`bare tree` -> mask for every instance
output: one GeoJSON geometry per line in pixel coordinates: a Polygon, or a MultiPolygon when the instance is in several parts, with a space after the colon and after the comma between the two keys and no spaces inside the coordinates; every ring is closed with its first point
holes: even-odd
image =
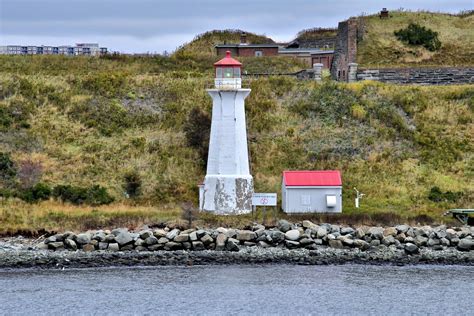
{"type": "Polygon", "coordinates": [[[18,165],[18,173],[17,175],[20,182],[20,186],[24,189],[30,188],[37,184],[41,179],[43,172],[43,167],[41,162],[35,161],[30,158],[21,161],[18,165]]]}
{"type": "Polygon", "coordinates": [[[191,228],[192,226],[192,222],[198,218],[198,209],[195,208],[191,202],[186,202],[181,205],[182,211],[182,219],[186,220],[188,223],[188,228],[191,228]]]}

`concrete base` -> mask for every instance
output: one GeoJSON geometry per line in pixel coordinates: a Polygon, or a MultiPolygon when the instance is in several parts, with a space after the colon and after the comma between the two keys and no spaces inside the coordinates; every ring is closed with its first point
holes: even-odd
{"type": "Polygon", "coordinates": [[[204,185],[203,200],[201,204],[204,211],[206,211],[221,215],[231,215],[246,214],[251,212],[252,208],[253,180],[253,176],[235,175],[207,175],[205,178],[204,185]]]}

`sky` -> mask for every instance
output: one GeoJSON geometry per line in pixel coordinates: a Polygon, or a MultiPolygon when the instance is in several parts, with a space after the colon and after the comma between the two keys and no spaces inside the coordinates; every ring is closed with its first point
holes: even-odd
{"type": "Polygon", "coordinates": [[[179,46],[192,40],[197,34],[216,29],[239,29],[269,36],[276,41],[290,41],[302,29],[317,27],[337,27],[337,23],[353,16],[376,13],[383,7],[390,9],[426,10],[456,13],[462,10],[473,9],[474,0],[335,0],[174,0],[0,0],[0,45],[71,45],[82,42],[96,42],[112,51],[131,53],[153,53],[172,52],[179,46]]]}

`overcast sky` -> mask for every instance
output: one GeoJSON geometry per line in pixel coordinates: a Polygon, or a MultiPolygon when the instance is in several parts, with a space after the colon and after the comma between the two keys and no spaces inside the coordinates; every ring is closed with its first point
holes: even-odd
{"type": "Polygon", "coordinates": [[[456,13],[461,10],[472,9],[474,0],[343,0],[221,0],[0,0],[0,45],[14,44],[27,45],[65,45],[80,42],[97,42],[111,51],[132,52],[155,52],[172,51],[182,44],[191,41],[196,34],[215,29],[241,29],[269,36],[277,41],[287,41],[293,39],[296,33],[302,29],[316,27],[336,27],[338,22],[363,13],[377,13],[382,6],[391,9],[429,10],[456,13]]]}

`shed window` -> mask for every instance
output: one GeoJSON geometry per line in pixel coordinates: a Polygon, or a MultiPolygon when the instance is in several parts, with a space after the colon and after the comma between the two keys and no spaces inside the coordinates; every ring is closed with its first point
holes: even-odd
{"type": "Polygon", "coordinates": [[[331,208],[336,207],[337,201],[336,196],[334,195],[326,195],[326,201],[327,207],[331,208]]]}
{"type": "Polygon", "coordinates": [[[255,50],[255,55],[256,57],[260,57],[263,56],[263,52],[258,50],[256,52],[255,50]]]}
{"type": "Polygon", "coordinates": [[[301,204],[304,205],[311,205],[311,196],[309,195],[301,195],[301,204]]]}

